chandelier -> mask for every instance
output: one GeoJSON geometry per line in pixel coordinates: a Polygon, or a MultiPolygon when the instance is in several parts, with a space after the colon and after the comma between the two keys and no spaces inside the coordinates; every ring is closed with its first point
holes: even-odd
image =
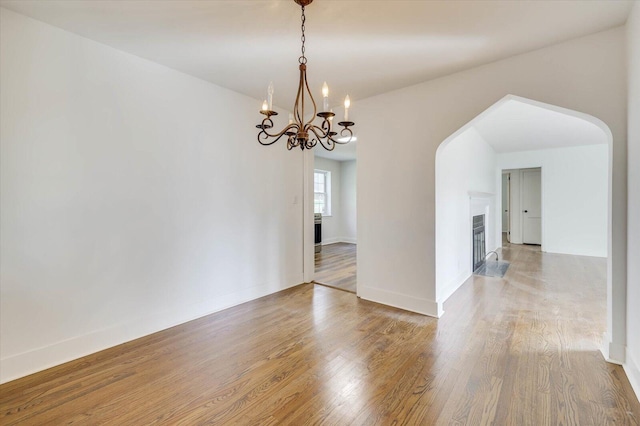
{"type": "Polygon", "coordinates": [[[258,142],[263,145],[272,145],[285,136],[287,137],[287,146],[289,150],[299,146],[301,150],[314,148],[319,142],[327,150],[332,151],[336,145],[349,143],[353,138],[353,131],[349,128],[356,123],[349,121],[350,98],[347,94],[344,103],[344,120],[337,124],[342,127],[339,134],[331,127],[335,115],[329,108],[329,91],[326,81],[322,87],[323,101],[323,112],[317,112],[316,104],[309,87],[306,74],[307,64],[307,59],[305,55],[305,6],[309,5],[313,0],[294,0],[301,8],[301,55],[298,60],[300,73],[299,84],[293,113],[289,115],[289,124],[276,134],[268,132],[274,125],[272,117],[279,114],[273,110],[273,84],[268,85],[268,99],[264,101],[260,113],[266,117],[256,127],[261,130],[258,134],[258,142]],[[305,122],[305,107],[308,100],[314,109],[312,115],[305,122]],[[313,123],[318,116],[322,121],[318,125],[313,123]]]}

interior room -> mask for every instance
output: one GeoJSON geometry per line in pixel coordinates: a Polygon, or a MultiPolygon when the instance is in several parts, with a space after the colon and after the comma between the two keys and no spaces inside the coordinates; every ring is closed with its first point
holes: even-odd
{"type": "Polygon", "coordinates": [[[640,1],[469,2],[423,1],[364,2],[355,0],[140,1],[0,0],[0,424],[85,424],[636,424],[640,422],[640,229],[640,107],[640,1]]]}

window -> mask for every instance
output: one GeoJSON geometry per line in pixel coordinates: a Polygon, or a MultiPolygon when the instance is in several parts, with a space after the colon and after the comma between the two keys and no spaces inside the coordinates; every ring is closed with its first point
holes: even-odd
{"type": "Polygon", "coordinates": [[[320,213],[324,216],[331,216],[331,172],[320,170],[314,170],[314,213],[320,213]]]}

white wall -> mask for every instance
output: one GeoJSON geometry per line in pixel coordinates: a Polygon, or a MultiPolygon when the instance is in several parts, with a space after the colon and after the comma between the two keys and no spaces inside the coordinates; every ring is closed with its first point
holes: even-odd
{"type": "MultiPolygon", "coordinates": [[[[532,151],[497,154],[498,169],[496,180],[501,183],[502,175],[501,170],[542,167],[542,250],[546,252],[603,257],[607,257],[608,169],[608,146],[604,144],[532,151]]],[[[513,243],[522,243],[520,214],[522,210],[521,206],[514,206],[511,235],[513,243]]],[[[512,177],[513,190],[518,188],[518,182],[512,177]]],[[[498,230],[501,226],[501,217],[498,217],[498,230]]]]}
{"type": "Polygon", "coordinates": [[[341,171],[341,167],[340,162],[316,156],[314,160],[314,169],[317,169],[331,172],[331,215],[322,217],[322,245],[335,243],[341,241],[342,227],[342,199],[341,190],[342,186],[341,171]]]}
{"type": "Polygon", "coordinates": [[[435,231],[435,155],[439,144],[472,119],[506,95],[511,94],[586,113],[604,121],[612,131],[612,186],[612,265],[609,286],[612,319],[606,346],[618,356],[617,348],[624,347],[626,252],[626,125],[626,56],[624,27],[580,38],[360,101],[354,111],[358,125],[358,208],[361,213],[358,220],[358,295],[366,299],[436,316],[439,309],[436,297],[435,231]]]}
{"type": "Polygon", "coordinates": [[[357,172],[357,165],[355,159],[350,161],[343,161],[340,163],[341,167],[341,183],[342,231],[341,238],[342,242],[357,243],[357,208],[356,204],[357,194],[356,180],[357,172]]]}
{"type": "Polygon", "coordinates": [[[627,341],[625,369],[635,390],[637,396],[640,397],[640,256],[640,111],[640,4],[635,2],[627,24],[628,54],[628,82],[629,86],[628,103],[628,183],[629,187],[628,214],[628,270],[627,293],[627,341]]]}
{"type": "Polygon", "coordinates": [[[451,140],[441,145],[437,152],[436,167],[436,279],[438,285],[436,291],[438,301],[444,301],[472,275],[471,216],[471,202],[470,193],[483,193],[487,205],[490,209],[486,218],[486,248],[488,252],[496,249],[494,224],[499,223],[495,220],[496,210],[494,210],[497,188],[495,180],[496,160],[495,151],[480,135],[474,127],[466,130],[451,140]]]}
{"type": "Polygon", "coordinates": [[[1,228],[0,341],[1,381],[6,381],[302,282],[302,157],[299,150],[288,152],[283,146],[263,147],[256,140],[259,101],[238,94],[0,8],[0,50],[1,228]]]}

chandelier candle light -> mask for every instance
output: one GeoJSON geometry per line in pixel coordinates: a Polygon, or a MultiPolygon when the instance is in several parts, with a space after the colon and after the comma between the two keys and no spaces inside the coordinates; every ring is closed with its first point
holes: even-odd
{"type": "Polygon", "coordinates": [[[260,113],[266,116],[256,127],[261,130],[258,134],[258,142],[263,145],[272,145],[285,135],[287,139],[287,146],[289,150],[299,146],[302,150],[312,148],[319,143],[327,150],[332,151],[337,144],[347,144],[353,139],[353,131],[349,128],[356,123],[349,120],[350,97],[347,95],[344,101],[344,120],[337,124],[342,127],[339,139],[333,139],[339,134],[332,129],[332,122],[335,115],[329,108],[329,87],[325,81],[322,87],[323,103],[323,112],[317,112],[316,104],[308,85],[306,73],[307,65],[307,59],[305,55],[305,6],[309,5],[313,0],[294,0],[301,8],[301,39],[302,43],[299,61],[300,79],[293,114],[289,114],[289,123],[284,129],[277,133],[269,133],[268,129],[273,128],[274,124],[271,118],[279,114],[273,110],[273,98],[274,90],[273,83],[270,83],[267,92],[268,97],[263,103],[260,113]],[[313,107],[313,113],[305,123],[305,103],[307,96],[313,107]],[[316,117],[323,119],[319,126],[313,123],[316,117]]]}

